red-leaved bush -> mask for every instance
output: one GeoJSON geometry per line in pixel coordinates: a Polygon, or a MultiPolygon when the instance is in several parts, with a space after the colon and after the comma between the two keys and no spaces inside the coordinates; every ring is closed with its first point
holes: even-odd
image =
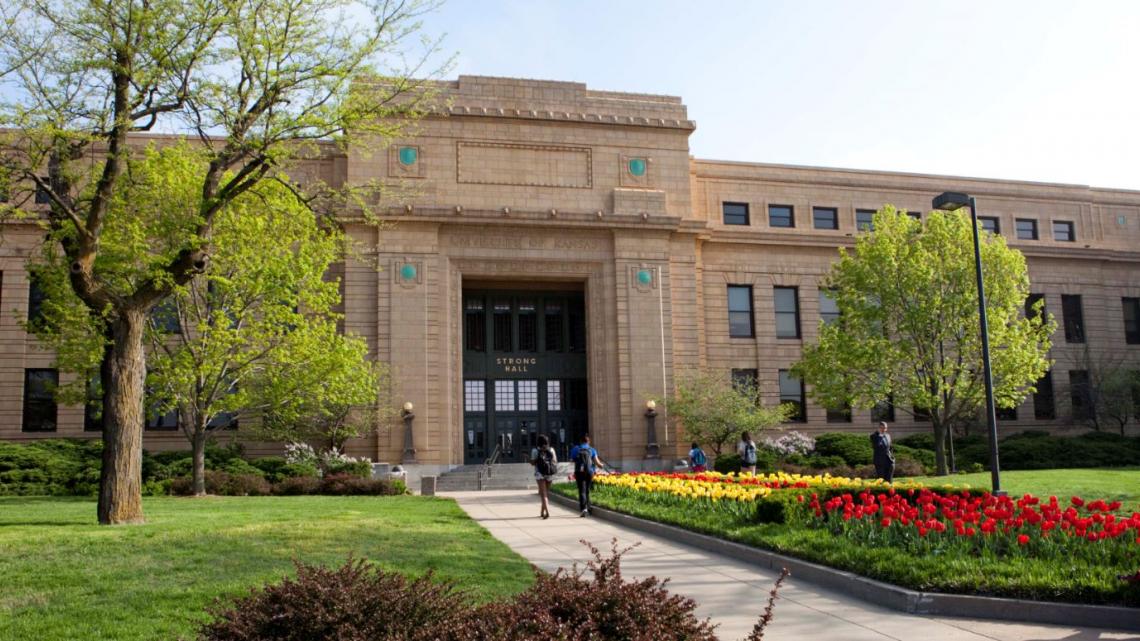
{"type": "MultiPolygon", "coordinates": [[[[621,575],[620,557],[631,549],[618,550],[615,539],[609,558],[584,540],[594,557],[585,569],[560,570],[552,574],[537,572],[534,585],[508,602],[476,606],[452,584],[436,582],[430,575],[411,581],[361,561],[350,561],[336,570],[299,564],[297,577],[266,586],[229,603],[218,602],[210,611],[214,619],[200,628],[199,641],[716,641],[712,622],[696,618],[694,600],[667,592],[666,582],[653,577],[629,582],[621,575]]],[[[772,615],[773,602],[786,571],[772,591],[768,607],[747,640],[760,641],[772,615]]]]}

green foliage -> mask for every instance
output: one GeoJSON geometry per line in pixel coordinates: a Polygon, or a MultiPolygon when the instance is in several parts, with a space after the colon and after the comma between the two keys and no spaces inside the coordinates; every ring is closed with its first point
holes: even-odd
{"type": "Polygon", "coordinates": [[[326,475],[335,475],[344,474],[360,478],[371,478],[372,470],[372,465],[370,461],[366,460],[360,461],[333,461],[329,463],[325,472],[326,475]]]}
{"type": "Polygon", "coordinates": [[[868,435],[847,433],[825,433],[816,437],[815,446],[815,453],[822,456],[837,456],[847,464],[853,466],[871,463],[873,459],[873,451],[868,435]]]}
{"type": "Polygon", "coordinates": [[[904,446],[915,449],[929,450],[933,452],[934,446],[934,439],[932,434],[928,433],[916,433],[894,440],[895,446],[904,446]]]}
{"type": "MultiPolygon", "coordinates": [[[[725,453],[717,457],[714,462],[713,467],[714,471],[722,473],[728,473],[739,472],[741,467],[741,459],[739,455],[735,453],[725,453]]],[[[759,450],[758,452],[758,462],[759,460],[759,450]]]]}
{"type": "Polygon", "coordinates": [[[24,444],[0,441],[0,495],[92,495],[97,491],[101,464],[101,443],[94,441],[55,439],[43,439],[24,444]]]}
{"type": "MultiPolygon", "coordinates": [[[[1107,467],[1140,466],[1140,438],[1122,436],[1110,433],[1091,432],[1075,437],[1061,437],[1038,431],[1027,431],[1009,436],[999,441],[999,467],[1003,470],[1032,470],[1074,467],[1107,467]]],[[[987,441],[979,437],[962,443],[956,442],[955,454],[959,469],[966,469],[976,463],[989,469],[989,446],[987,441]]]]}
{"type": "MultiPolygon", "coordinates": [[[[887,205],[874,216],[874,232],[860,235],[853,252],[843,249],[822,286],[833,289],[843,322],[821,325],[818,343],[805,346],[802,360],[792,369],[810,385],[812,397],[824,406],[869,408],[890,398],[898,410],[919,407],[930,410],[939,472],[946,473],[941,441],[948,427],[976,417],[984,397],[971,219],[961,212],[931,212],[922,223],[887,205]]],[[[1022,311],[1030,288],[1024,255],[1006,246],[1003,237],[983,232],[981,242],[995,399],[998,407],[1015,407],[1034,390],[1033,386],[1049,366],[1048,352],[1055,323],[1042,313],[1027,319],[1022,311]]]]}
{"type": "Polygon", "coordinates": [[[768,407],[762,406],[758,389],[732,384],[727,371],[715,370],[693,370],[678,374],[675,392],[668,399],[655,399],[664,405],[670,418],[685,435],[685,440],[695,441],[709,447],[714,458],[719,458],[726,445],[735,442],[743,431],[750,432],[754,439],[758,439],[762,430],[776,428],[787,419],[792,410],[784,406],[768,407]]]}

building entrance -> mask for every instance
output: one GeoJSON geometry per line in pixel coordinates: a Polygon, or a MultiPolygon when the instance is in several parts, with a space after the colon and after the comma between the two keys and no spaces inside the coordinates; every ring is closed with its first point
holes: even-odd
{"type": "Polygon", "coordinates": [[[570,446],[588,431],[586,371],[586,324],[583,293],[569,291],[524,291],[475,289],[463,291],[464,463],[483,463],[498,447],[501,462],[526,462],[539,434],[546,434],[561,460],[566,460],[570,446]]]}

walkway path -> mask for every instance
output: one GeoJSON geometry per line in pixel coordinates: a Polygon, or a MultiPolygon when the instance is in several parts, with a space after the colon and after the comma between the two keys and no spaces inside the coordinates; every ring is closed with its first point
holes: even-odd
{"type": "MultiPolygon", "coordinates": [[[[624,546],[640,540],[642,544],[623,558],[623,574],[632,579],[651,575],[670,578],[669,589],[696,599],[699,613],[720,624],[718,635],[727,641],[745,637],[763,608],[776,574],[735,560],[703,551],[592,518],[579,518],[576,512],[553,504],[549,520],[538,519],[538,497],[533,490],[523,491],[449,493],[469,515],[522,556],[546,571],[588,560],[590,554],[578,541],[584,538],[605,551],[614,537],[624,546]]],[[[797,579],[789,577],[781,591],[774,618],[764,638],[774,641],[884,641],[888,640],[915,641],[1109,641],[1140,641],[1140,635],[1082,628],[908,615],[869,604],[797,579]]]]}

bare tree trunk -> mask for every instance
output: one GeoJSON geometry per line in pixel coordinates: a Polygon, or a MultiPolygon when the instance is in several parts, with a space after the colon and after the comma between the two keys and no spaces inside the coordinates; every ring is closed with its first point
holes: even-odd
{"type": "Polygon", "coordinates": [[[936,474],[940,476],[948,475],[945,447],[946,437],[946,427],[933,411],[931,417],[934,433],[934,447],[936,463],[936,474]]]}
{"type": "Polygon", "coordinates": [[[124,524],[144,522],[141,500],[141,477],[144,388],[145,380],[145,355],[143,345],[145,314],[138,310],[127,310],[109,322],[109,344],[105,349],[101,366],[101,379],[103,390],[103,446],[99,496],[97,512],[99,524],[124,524]]]}
{"type": "Polygon", "coordinates": [[[195,496],[206,496],[205,477],[205,449],[207,438],[207,433],[203,425],[198,425],[199,420],[195,417],[195,423],[193,435],[191,440],[192,448],[192,463],[193,461],[192,473],[193,491],[195,496]]]}

